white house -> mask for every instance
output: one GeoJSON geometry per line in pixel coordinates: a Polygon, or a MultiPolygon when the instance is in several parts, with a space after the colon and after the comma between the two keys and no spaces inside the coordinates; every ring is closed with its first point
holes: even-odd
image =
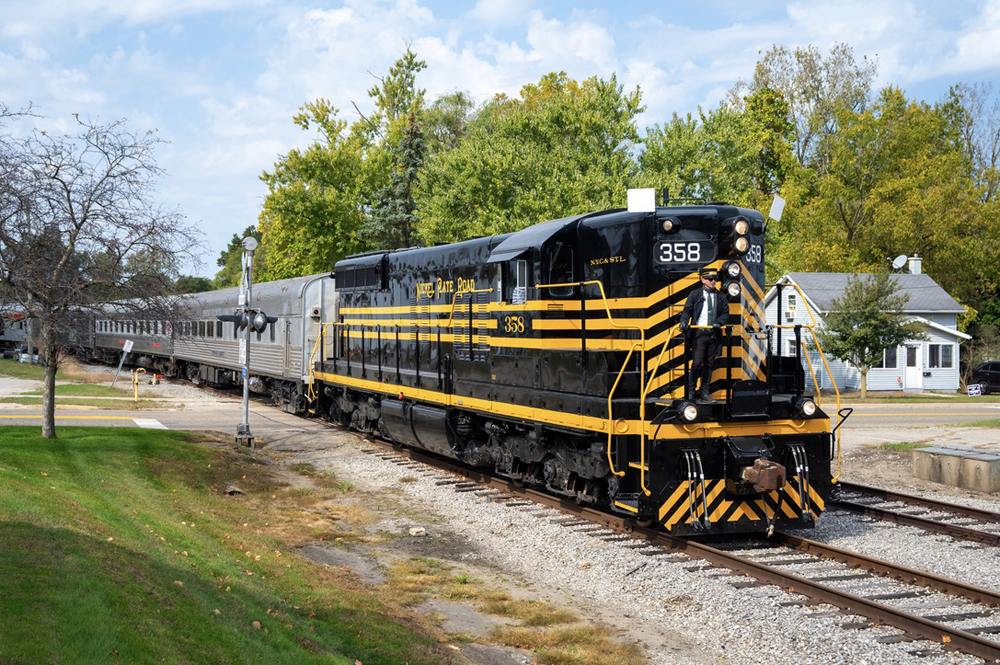
{"type": "MultiPolygon", "coordinates": [[[[867,390],[872,391],[925,391],[954,392],[960,389],[959,366],[959,345],[972,337],[957,330],[957,317],[966,310],[928,275],[920,273],[920,258],[912,257],[909,262],[910,273],[891,276],[899,286],[898,292],[910,295],[904,311],[912,321],[919,322],[927,339],[909,341],[898,347],[886,350],[882,362],[871,369],[867,377],[867,390]]],[[[869,275],[845,273],[786,273],[765,296],[766,322],[770,325],[811,325],[810,310],[818,328],[822,326],[834,300],[842,296],[850,279],[869,275]]],[[[839,391],[854,391],[860,389],[860,376],[856,369],[827,355],[832,375],[839,391]]],[[[795,336],[793,328],[783,328],[780,347],[775,347],[775,354],[795,356],[795,336]]],[[[831,390],[830,379],[814,350],[811,358],[821,389],[831,390]]],[[[803,329],[802,337],[811,343],[811,335],[803,329]]]]}

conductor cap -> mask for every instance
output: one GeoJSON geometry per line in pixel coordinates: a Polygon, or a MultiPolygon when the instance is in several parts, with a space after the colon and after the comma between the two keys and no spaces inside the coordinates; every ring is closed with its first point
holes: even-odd
{"type": "Polygon", "coordinates": [[[702,278],[710,278],[717,279],[718,275],[717,269],[713,268],[703,268],[699,270],[699,276],[702,278]]]}

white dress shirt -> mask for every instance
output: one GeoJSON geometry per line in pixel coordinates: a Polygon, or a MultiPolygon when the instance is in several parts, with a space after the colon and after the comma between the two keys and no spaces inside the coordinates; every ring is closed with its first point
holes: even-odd
{"type": "MultiPolygon", "coordinates": [[[[714,321],[710,322],[709,319],[709,299],[716,299],[716,291],[714,290],[705,289],[705,297],[702,308],[698,315],[695,325],[702,326],[708,326],[713,325],[714,321]]],[[[718,306],[717,301],[714,306],[718,306]]]]}

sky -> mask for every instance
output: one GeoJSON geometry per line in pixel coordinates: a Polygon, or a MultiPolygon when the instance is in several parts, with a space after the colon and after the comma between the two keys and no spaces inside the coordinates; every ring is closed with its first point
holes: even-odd
{"type": "Polygon", "coordinates": [[[317,137],[296,127],[290,119],[308,101],[327,97],[349,123],[373,107],[366,92],[410,46],[428,66],[417,78],[429,101],[459,89],[481,102],[500,92],[512,95],[550,71],[564,71],[574,79],[615,76],[628,89],[640,86],[647,109],[638,122],[641,129],[702,107],[714,109],[738,80],[751,78],[758,56],[777,43],[791,49],[813,45],[825,53],[838,42],[852,46],[856,58],[875,58],[878,65],[876,88],[896,84],[911,98],[939,102],[953,83],[1000,83],[1000,1],[996,0],[618,0],[611,2],[544,0],[482,0],[464,3],[441,0],[73,0],[0,0],[0,101],[13,109],[32,105],[37,116],[6,129],[13,132],[72,129],[73,113],[103,123],[125,118],[132,130],[155,130],[164,141],[155,155],[167,174],[158,184],[159,201],[179,210],[204,233],[202,262],[187,272],[213,277],[218,256],[232,237],[256,222],[267,189],[259,179],[289,148],[305,146],[317,137]]]}

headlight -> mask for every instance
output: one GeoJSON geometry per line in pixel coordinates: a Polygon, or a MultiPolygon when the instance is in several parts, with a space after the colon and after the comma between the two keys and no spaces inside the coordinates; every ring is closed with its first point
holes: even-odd
{"type": "Polygon", "coordinates": [[[733,247],[737,253],[741,254],[745,254],[749,249],[750,244],[748,239],[744,236],[740,236],[735,239],[733,243],[733,247]]]}
{"type": "Polygon", "coordinates": [[[745,235],[749,232],[750,228],[748,221],[742,218],[739,218],[734,222],[733,227],[733,231],[738,235],[745,235]]]}
{"type": "Polygon", "coordinates": [[[741,267],[739,263],[735,261],[730,261],[725,263],[722,269],[725,274],[734,279],[738,277],[741,273],[741,267]]]}
{"type": "Polygon", "coordinates": [[[679,406],[679,411],[682,419],[688,422],[692,422],[698,418],[698,410],[696,406],[686,401],[679,406]]]}
{"type": "Polygon", "coordinates": [[[678,230],[680,226],[679,220],[672,218],[664,218],[661,223],[661,227],[663,232],[668,233],[678,230]]]}
{"type": "Polygon", "coordinates": [[[730,298],[736,298],[740,296],[742,290],[741,283],[734,281],[730,281],[725,286],[725,290],[730,298]]]}
{"type": "Polygon", "coordinates": [[[796,401],[795,407],[805,416],[810,417],[816,413],[817,407],[816,403],[811,399],[807,398],[801,398],[796,401]]]}

